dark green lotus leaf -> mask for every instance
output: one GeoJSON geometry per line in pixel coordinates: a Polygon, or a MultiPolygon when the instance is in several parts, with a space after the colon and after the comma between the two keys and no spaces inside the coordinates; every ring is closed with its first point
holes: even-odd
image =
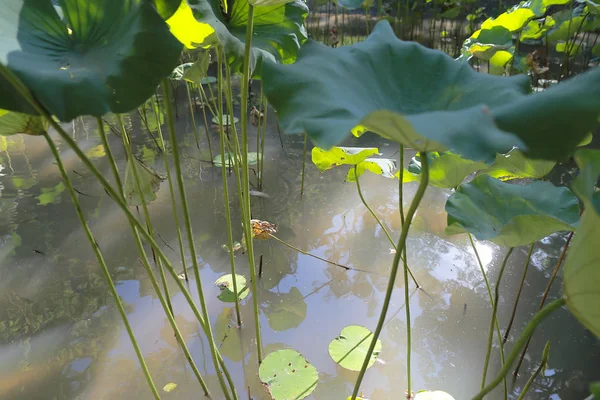
{"type": "Polygon", "coordinates": [[[460,185],[455,193],[448,198],[445,208],[448,214],[448,225],[446,232],[450,234],[469,232],[480,240],[489,240],[501,245],[511,247],[526,245],[539,240],[557,231],[575,230],[579,220],[579,203],[577,198],[567,187],[556,187],[549,182],[537,181],[524,186],[502,182],[487,175],[480,175],[471,182],[460,185]]]}
{"type": "MultiPolygon", "coordinates": [[[[436,187],[445,188],[455,188],[462,183],[465,178],[472,173],[490,167],[486,164],[481,162],[476,162],[462,158],[458,155],[447,152],[432,152],[427,154],[429,161],[429,184],[436,187]]],[[[420,156],[418,155],[411,160],[407,169],[405,169],[403,176],[403,182],[420,181],[421,173],[421,165],[420,156]]],[[[399,177],[399,173],[395,175],[399,177]]]]}
{"type": "MultiPolygon", "coordinates": [[[[285,63],[291,63],[295,61],[299,48],[307,38],[307,33],[303,25],[308,12],[308,8],[303,0],[294,0],[287,3],[256,7],[254,11],[254,18],[251,61],[251,66],[254,76],[260,76],[259,68],[263,60],[285,63]]],[[[225,14],[222,9],[220,0],[189,0],[188,2],[193,11],[195,18],[200,22],[210,24],[216,32],[219,41],[224,47],[228,60],[234,71],[241,71],[242,66],[249,5],[248,0],[233,0],[228,2],[229,8],[225,14]]]]}
{"type": "MultiPolygon", "coordinates": [[[[0,63],[16,74],[48,111],[64,121],[83,115],[100,116],[109,112],[124,113],[137,107],[154,92],[161,79],[170,74],[177,63],[182,46],[170,33],[168,28],[149,2],[140,0],[59,0],[65,19],[61,20],[50,0],[1,0],[0,5],[0,63]]],[[[6,80],[0,77],[0,108],[22,112],[32,112],[32,108],[12,87],[6,80]]]]}
{"type": "Polygon", "coordinates": [[[493,177],[504,181],[514,179],[524,179],[522,178],[539,179],[545,177],[553,168],[557,163],[553,161],[539,160],[534,160],[527,158],[519,149],[515,149],[507,154],[498,154],[495,161],[490,168],[487,168],[480,171],[480,174],[487,174],[493,177]]]}
{"type": "Polygon", "coordinates": [[[176,12],[180,5],[182,0],[151,0],[158,14],[165,20],[171,17],[176,12]]]}
{"type": "Polygon", "coordinates": [[[600,193],[596,186],[600,176],[600,150],[580,149],[575,154],[575,159],[580,169],[580,173],[573,183],[572,189],[584,203],[584,211],[581,218],[581,223],[571,244],[567,255],[564,268],[563,289],[569,310],[573,313],[582,324],[596,335],[600,337],[600,288],[600,226],[600,193]]]}
{"type": "Polygon", "coordinates": [[[283,349],[268,354],[261,363],[259,369],[259,377],[261,381],[266,387],[270,396],[274,400],[299,400],[305,398],[314,391],[319,379],[317,369],[299,353],[291,349],[283,349]]]}
{"type": "Polygon", "coordinates": [[[27,114],[9,111],[0,109],[0,136],[8,136],[17,134],[40,135],[44,134],[47,131],[49,124],[44,118],[27,114]]]}
{"type": "Polygon", "coordinates": [[[420,151],[451,151],[471,160],[492,162],[497,153],[506,153],[515,146],[524,149],[529,147],[528,157],[559,159],[570,153],[581,140],[595,127],[600,110],[600,70],[592,71],[540,93],[530,94],[528,77],[497,77],[477,73],[465,63],[459,63],[441,52],[428,49],[413,42],[404,42],[397,39],[387,21],[380,21],[365,42],[333,49],[310,41],[304,45],[295,64],[284,66],[266,62],[264,66],[264,89],[270,102],[277,110],[282,128],[287,133],[308,133],[320,148],[328,148],[340,142],[358,125],[420,151]]]}

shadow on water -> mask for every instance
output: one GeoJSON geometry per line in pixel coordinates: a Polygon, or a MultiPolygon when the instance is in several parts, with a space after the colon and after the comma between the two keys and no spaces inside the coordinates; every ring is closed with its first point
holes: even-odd
{"type": "MultiPolygon", "coordinates": [[[[97,265],[80,228],[43,139],[18,136],[0,140],[0,399],[150,398],[150,393],[97,265]]],[[[338,367],[327,354],[328,344],[348,323],[374,327],[380,311],[392,258],[389,241],[359,200],[354,184],[344,182],[345,171],[338,169],[322,174],[308,163],[304,197],[300,195],[303,137],[285,135],[282,148],[272,119],[268,127],[263,188],[269,197],[252,197],[252,216],[278,224],[278,237],[316,255],[369,272],[347,271],[293,251],[273,241],[256,241],[256,253],[263,256],[264,272],[258,287],[265,352],[293,346],[320,370],[320,382],[310,399],[341,399],[349,395],[357,374],[338,367]]],[[[491,309],[484,283],[466,236],[444,236],[445,221],[444,202],[451,192],[430,188],[418,213],[408,243],[409,264],[426,291],[412,294],[414,388],[441,388],[462,400],[478,391],[491,309]]],[[[93,231],[104,253],[157,386],[173,382],[179,386],[168,396],[181,399],[198,398],[200,390],[178,346],[138,258],[128,226],[116,207],[66,146],[60,148],[93,231]]],[[[178,132],[184,155],[184,171],[210,315],[217,340],[241,394],[249,386],[254,399],[268,398],[255,373],[256,358],[250,298],[242,301],[243,329],[236,329],[231,304],[219,302],[214,280],[229,270],[228,254],[221,247],[227,241],[220,169],[210,165],[200,114],[196,116],[202,142],[198,150],[188,116],[179,102],[178,132]]],[[[539,362],[546,339],[554,343],[548,368],[534,384],[531,399],[580,399],[587,394],[587,382],[596,379],[600,345],[563,309],[537,330],[517,384],[515,394],[539,362]]],[[[404,390],[406,352],[404,298],[398,289],[392,300],[389,319],[382,334],[383,349],[377,363],[368,371],[363,386],[364,394],[373,400],[398,398],[398,392],[404,390]]],[[[513,333],[518,333],[535,310],[566,237],[556,233],[536,246],[513,333]]],[[[204,337],[174,282],[169,283],[178,322],[191,351],[214,393],[218,393],[218,385],[204,337]]],[[[397,238],[400,230],[396,182],[367,174],[360,180],[367,200],[397,238]]],[[[171,218],[169,188],[165,181],[149,209],[165,252],[177,261],[177,237],[171,218]]],[[[506,326],[527,254],[526,248],[517,248],[502,282],[499,316],[502,328],[506,326]]],[[[138,158],[164,175],[162,157],[151,137],[144,133],[137,113],[125,121],[132,130],[138,158]]],[[[76,119],[69,129],[108,177],[110,172],[93,123],[76,119]]],[[[505,250],[487,242],[477,246],[493,282],[505,250]]],[[[347,140],[347,145],[377,145],[385,156],[397,157],[396,148],[373,136],[347,140]]],[[[234,234],[239,241],[242,235],[236,196],[231,197],[234,234]]],[[[126,165],[117,136],[111,136],[122,172],[126,165]]],[[[239,273],[249,276],[245,255],[235,254],[239,273]]],[[[406,203],[410,201],[417,185],[406,184],[406,203]]],[[[498,371],[499,360],[492,359],[491,376],[498,371]]],[[[560,281],[555,283],[552,295],[559,295],[560,281]]],[[[400,290],[404,284],[399,278],[396,287],[400,290]]],[[[214,145],[218,134],[211,130],[214,145]]],[[[233,174],[229,183],[234,190],[233,174]]]]}

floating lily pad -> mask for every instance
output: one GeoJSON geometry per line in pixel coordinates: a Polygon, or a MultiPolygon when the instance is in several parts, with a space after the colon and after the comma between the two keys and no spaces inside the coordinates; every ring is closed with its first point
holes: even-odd
{"type": "Polygon", "coordinates": [[[177,384],[171,382],[167,384],[163,387],[163,390],[168,393],[173,391],[177,386],[177,384]]]}
{"type": "Polygon", "coordinates": [[[580,169],[580,173],[573,183],[572,188],[584,204],[584,211],[582,215],[580,225],[569,248],[564,266],[563,289],[568,308],[583,325],[597,336],[600,337],[600,288],[600,192],[596,187],[600,174],[600,150],[580,149],[575,154],[575,159],[580,169]]]}
{"type": "Polygon", "coordinates": [[[266,95],[278,114],[282,129],[287,133],[307,133],[319,147],[328,148],[341,142],[357,125],[420,151],[451,151],[471,160],[492,162],[497,153],[506,153],[516,146],[526,152],[528,157],[559,161],[571,153],[586,135],[596,127],[600,113],[600,70],[596,69],[532,95],[528,76],[500,77],[477,73],[466,63],[457,62],[440,51],[428,49],[416,43],[398,40],[386,20],[378,23],[370,36],[363,42],[333,49],[310,41],[301,48],[297,62],[291,65],[263,64],[263,82],[266,95]],[[361,82],[351,86],[347,82],[361,82]]]}
{"type": "MultiPolygon", "coordinates": [[[[221,289],[221,291],[218,297],[221,301],[226,302],[235,302],[236,296],[233,285],[233,278],[231,274],[226,274],[217,279],[213,284],[221,289]]],[[[242,300],[247,297],[249,293],[249,289],[247,285],[246,279],[243,275],[236,274],[235,277],[236,284],[238,291],[238,299],[242,300]]]]}
{"type": "Polygon", "coordinates": [[[260,306],[267,318],[269,326],[276,331],[283,331],[297,327],[305,320],[307,313],[307,305],[301,292],[297,287],[292,287],[288,293],[276,293],[268,292],[264,294],[264,303],[260,306]]]}
{"type": "Polygon", "coordinates": [[[157,198],[156,192],[159,190],[162,179],[156,172],[139,161],[135,158],[130,158],[127,162],[125,177],[123,185],[123,189],[125,197],[129,205],[134,206],[138,206],[142,205],[142,198],[147,205],[157,198]],[[139,192],[135,180],[133,168],[136,168],[142,193],[139,192]]]}
{"type": "MultiPolygon", "coordinates": [[[[249,152],[248,155],[247,159],[248,161],[248,165],[253,165],[257,164],[259,157],[258,153],[254,152],[249,152]]],[[[217,167],[221,167],[222,165],[222,159],[220,154],[218,154],[213,160],[213,164],[217,167]]],[[[227,152],[229,153],[225,153],[225,162],[226,166],[229,166],[232,155],[232,153],[227,152]]]]}
{"type": "MultiPolygon", "coordinates": [[[[371,331],[364,327],[356,325],[350,325],[343,328],[339,336],[333,339],[330,343],[328,348],[329,354],[334,362],[347,369],[354,371],[360,371],[367,354],[373,336],[371,331]]],[[[380,353],[382,346],[381,342],[378,338],[373,352],[370,356],[368,367],[372,366],[380,353]]]]}
{"type": "MultiPolygon", "coordinates": [[[[234,116],[233,118],[229,115],[225,114],[222,116],[222,120],[223,126],[232,125],[235,123],[238,123],[239,119],[234,116]]],[[[216,116],[212,118],[212,122],[217,125],[221,123],[221,122],[217,116],[216,116]]]]}
{"type": "Polygon", "coordinates": [[[414,400],[455,400],[452,396],[445,392],[441,391],[435,391],[424,390],[417,392],[417,393],[414,398],[414,400]]]}
{"type": "Polygon", "coordinates": [[[489,240],[504,246],[513,247],[525,245],[539,240],[555,232],[575,230],[579,220],[579,200],[567,187],[557,187],[548,182],[537,181],[526,185],[519,185],[502,182],[487,175],[481,175],[469,183],[460,185],[454,194],[448,198],[445,208],[448,214],[448,226],[445,233],[452,234],[469,232],[480,240],[489,240]]]}
{"type": "Polygon", "coordinates": [[[267,355],[263,360],[259,368],[259,378],[269,392],[273,400],[282,400],[303,399],[313,392],[318,382],[318,372],[316,368],[306,360],[302,354],[290,349],[286,349],[273,352],[267,355]]]}
{"type": "Polygon", "coordinates": [[[341,147],[335,146],[328,150],[323,149],[318,147],[314,147],[311,152],[312,160],[314,164],[320,171],[324,171],[340,165],[356,165],[368,158],[370,156],[378,154],[379,150],[376,148],[341,147]]]}
{"type": "MultiPolygon", "coordinates": [[[[124,113],[136,108],[154,93],[161,79],[173,70],[180,56],[182,45],[171,35],[167,26],[148,1],[97,0],[81,0],[59,1],[59,8],[65,18],[60,17],[52,1],[31,1],[16,0],[0,2],[0,63],[12,71],[29,89],[38,101],[53,115],[66,122],[80,115],[101,116],[109,112],[124,113]]],[[[21,112],[32,113],[33,109],[4,78],[0,78],[0,108],[21,112]]]]}
{"type": "Polygon", "coordinates": [[[0,109],[0,136],[7,136],[19,134],[38,135],[44,134],[48,128],[48,122],[44,119],[38,116],[34,116],[27,114],[0,109]]]}

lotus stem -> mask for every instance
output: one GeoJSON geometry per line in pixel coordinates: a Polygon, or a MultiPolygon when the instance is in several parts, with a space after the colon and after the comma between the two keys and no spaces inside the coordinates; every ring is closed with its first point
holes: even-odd
{"type": "Polygon", "coordinates": [[[403,201],[404,200],[403,195],[403,188],[404,166],[404,145],[400,144],[399,155],[400,159],[399,178],[399,194],[398,198],[399,206],[399,210],[401,222],[401,226],[403,226],[405,222],[404,208],[403,201]]]}
{"type": "Polygon", "coordinates": [[[242,137],[241,148],[242,170],[242,189],[243,201],[242,205],[244,209],[243,218],[243,224],[250,270],[253,306],[255,322],[258,361],[259,365],[262,361],[262,342],[259,317],[258,296],[256,271],[250,221],[251,217],[248,168],[248,90],[251,74],[250,68],[252,39],[254,19],[254,6],[249,4],[244,54],[243,70],[243,74],[241,86],[241,125],[242,137]]]}
{"type": "Polygon", "coordinates": [[[263,128],[261,132],[261,155],[258,160],[260,166],[259,171],[260,180],[259,189],[262,190],[264,181],[264,168],[265,152],[266,132],[267,128],[268,106],[268,101],[266,97],[262,97],[262,82],[261,85],[261,98],[264,98],[263,114],[263,128]]]}
{"type": "Polygon", "coordinates": [[[538,325],[550,314],[560,308],[567,302],[562,297],[555,300],[539,311],[534,315],[525,328],[519,339],[516,341],[514,346],[507,358],[506,363],[499,373],[481,392],[474,396],[472,400],[481,400],[497,386],[508,373],[512,365],[518,356],[521,349],[529,339],[538,325]]]}
{"type": "MultiPolygon", "coordinates": [[[[198,149],[200,148],[199,141],[199,136],[197,131],[197,127],[195,122],[194,107],[192,101],[188,82],[184,80],[184,84],[186,88],[186,92],[187,96],[191,119],[193,128],[193,131],[196,143],[198,149]]],[[[212,159],[212,151],[211,153],[211,161],[212,159]]]]}
{"type": "Polygon", "coordinates": [[[305,132],[304,136],[304,140],[303,155],[302,163],[301,184],[301,193],[300,191],[301,196],[302,196],[304,192],[305,172],[306,161],[307,145],[307,135],[305,132]]]}
{"type": "MultiPolygon", "coordinates": [[[[481,272],[484,279],[489,298],[490,303],[493,309],[496,303],[494,299],[489,281],[482,262],[474,242],[471,234],[467,233],[469,240],[477,260],[481,272]]],[[[500,358],[501,366],[503,367],[505,363],[505,358],[503,342],[498,320],[496,315],[494,318],[494,324],[499,345],[500,351],[500,358]]],[[[506,400],[508,396],[508,391],[506,378],[503,378],[504,399],[506,400]]]]}
{"type": "MultiPolygon", "coordinates": [[[[369,206],[364,197],[360,185],[359,180],[359,176],[356,164],[354,168],[357,190],[360,198],[363,204],[368,210],[374,218],[386,236],[388,240],[394,249],[398,253],[403,253],[403,248],[397,248],[395,243],[391,237],[390,233],[371,207],[369,206]]],[[[417,281],[414,275],[410,269],[408,269],[411,277],[416,287],[421,288],[417,281]]],[[[403,258],[406,259],[406,253],[403,258]]]]}
{"type": "MultiPolygon", "coordinates": [[[[493,335],[494,325],[497,321],[497,313],[499,298],[500,283],[508,260],[514,248],[511,247],[507,252],[502,263],[496,282],[494,290],[494,299],[492,305],[492,315],[489,332],[487,349],[482,378],[481,388],[484,388],[488,370],[491,353],[493,339],[493,335]]],[[[501,344],[501,337],[499,341],[501,344]]]]}
{"type": "Polygon", "coordinates": [[[549,357],[550,345],[550,341],[547,341],[543,351],[541,362],[537,369],[536,369],[523,388],[517,400],[524,400],[525,395],[530,388],[533,382],[546,366],[549,357]]]}
{"type": "MultiPolygon", "coordinates": [[[[237,279],[236,280],[235,260],[233,246],[233,237],[231,219],[231,213],[229,201],[229,193],[227,177],[227,169],[225,163],[225,133],[221,122],[219,126],[221,166],[225,212],[227,228],[229,255],[233,286],[233,290],[235,294],[235,308],[238,327],[242,324],[239,301],[237,279]]],[[[218,106],[219,115],[223,115],[222,89],[219,86],[218,97],[219,95],[218,106]]],[[[219,74],[218,78],[219,82],[222,82],[222,68],[219,68],[218,73],[219,74]]],[[[221,49],[217,47],[217,55],[220,61],[221,57],[221,49]]]]}
{"type": "MultiPolygon", "coordinates": [[[[567,239],[564,247],[560,255],[556,265],[553,271],[546,288],[539,305],[538,310],[539,311],[542,309],[548,296],[554,280],[558,273],[568,249],[572,238],[574,234],[574,231],[571,231],[567,239]]],[[[521,354],[518,362],[513,373],[515,378],[517,377],[525,355],[529,345],[530,341],[528,341],[523,350],[521,354]]]]}
{"type": "Polygon", "coordinates": [[[179,249],[183,270],[184,277],[186,282],[189,282],[189,280],[185,258],[185,252],[181,232],[174,189],[167,153],[158,112],[154,105],[154,100],[156,100],[156,107],[159,108],[159,103],[156,94],[152,100],[153,108],[157,121],[159,141],[160,146],[163,152],[163,158],[165,170],[167,177],[170,195],[172,211],[173,213],[173,219],[177,233],[179,249]]]}
{"type": "Polygon", "coordinates": [[[84,216],[79,203],[78,198],[71,181],[66,172],[59,153],[54,142],[46,132],[44,136],[56,161],[63,180],[71,198],[75,210],[80,223],[84,230],[87,238],[95,254],[109,288],[110,293],[115,301],[117,308],[133,347],[145,377],[155,399],[160,399],[160,395],[154,383],[142,353],[129,322],[121,300],[116,290],[116,288],[97,242],[94,237],[84,216]]]}
{"type": "Polygon", "coordinates": [[[516,295],[514,304],[510,319],[503,338],[503,343],[507,343],[510,331],[514,322],[519,301],[524,284],[529,265],[530,265],[531,257],[535,242],[530,245],[529,253],[528,251],[527,259],[523,273],[518,291],[516,295]]]}
{"type": "MultiPolygon", "coordinates": [[[[374,349],[384,324],[395,284],[401,254],[397,251],[394,258],[380,316],[364,361],[355,385],[351,399],[355,400],[358,395],[363,378],[369,363],[370,357],[374,349]]],[[[407,212],[406,221],[402,228],[401,234],[396,249],[404,249],[410,225],[414,216],[427,188],[429,177],[429,166],[426,152],[421,152],[422,166],[422,176],[416,193],[407,212]]],[[[407,354],[411,352],[410,334],[407,334],[407,354]]],[[[410,317],[410,305],[406,302],[407,314],[410,317]]],[[[408,287],[407,280],[405,282],[405,300],[408,287]]],[[[407,331],[410,331],[410,320],[407,320],[407,331]]],[[[407,358],[407,364],[410,364],[410,355],[407,358]]],[[[408,382],[408,388],[410,391],[410,382],[408,382]]],[[[405,276],[407,273],[407,268],[405,268],[405,276]]],[[[407,365],[409,369],[411,365],[407,365]]]]}
{"type": "MultiPolygon", "coordinates": [[[[165,78],[162,83],[166,108],[167,118],[176,176],[182,208],[190,254],[192,262],[201,309],[205,319],[205,333],[207,336],[215,370],[220,384],[226,399],[231,398],[226,386],[223,376],[220,371],[218,352],[214,339],[207,306],[204,296],[197,258],[196,249],[189,212],[187,200],[181,167],[177,139],[174,124],[174,120],[170,103],[171,96],[169,89],[168,83],[165,78]]],[[[236,391],[233,390],[232,396],[237,399],[236,391]]]]}

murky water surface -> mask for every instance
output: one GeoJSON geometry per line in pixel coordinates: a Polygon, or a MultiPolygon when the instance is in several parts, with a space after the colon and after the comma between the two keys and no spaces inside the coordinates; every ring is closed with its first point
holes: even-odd
{"type": "MultiPolygon", "coordinates": [[[[152,398],[127,335],[43,138],[22,137],[0,138],[0,399],[101,399],[152,398]]],[[[301,136],[284,136],[282,148],[275,126],[270,126],[267,139],[263,190],[269,198],[252,197],[252,216],[278,224],[280,238],[317,255],[367,272],[348,271],[295,252],[274,241],[257,241],[256,254],[263,257],[263,275],[258,284],[264,351],[291,347],[301,352],[320,371],[320,381],[310,399],[346,399],[358,374],[341,368],[328,357],[328,343],[349,323],[374,328],[380,311],[392,259],[389,241],[360,201],[354,183],[344,183],[345,167],[321,174],[308,162],[304,196],[300,195],[303,141],[301,136]]],[[[411,290],[411,314],[413,326],[413,388],[443,389],[459,400],[468,399],[479,390],[491,311],[485,284],[466,235],[445,236],[444,202],[451,192],[430,187],[414,222],[408,244],[409,263],[424,291],[411,290]]],[[[163,398],[200,399],[202,392],[182,354],[141,264],[125,218],[68,147],[60,142],[60,149],[90,224],[103,251],[158,388],[172,381],[179,386],[163,398]]],[[[244,328],[235,329],[233,305],[220,302],[213,281],[230,270],[227,252],[221,247],[227,240],[220,169],[202,161],[210,158],[202,133],[199,151],[180,102],[178,129],[184,154],[184,170],[204,288],[214,332],[242,398],[267,399],[267,395],[258,381],[250,296],[242,304],[244,328]]],[[[514,398],[539,361],[546,340],[553,342],[548,367],[536,381],[527,399],[583,399],[590,381],[599,378],[600,348],[597,340],[584,330],[566,310],[557,311],[538,329],[510,398],[514,398]]],[[[404,398],[406,353],[404,283],[400,276],[382,335],[383,349],[376,364],[367,372],[363,386],[364,395],[372,400],[404,398]]],[[[536,244],[513,331],[512,341],[535,310],[567,237],[558,233],[536,244]]],[[[206,341],[176,284],[169,284],[179,325],[197,364],[218,400],[219,389],[206,341]]],[[[360,180],[367,200],[397,238],[400,230],[397,181],[367,174],[360,180]]],[[[168,186],[165,180],[149,210],[164,249],[181,271],[176,233],[172,220],[168,186]]],[[[529,249],[517,248],[511,258],[501,284],[499,318],[502,329],[506,326],[529,249]]],[[[107,176],[111,176],[93,121],[77,121],[68,128],[107,176]]],[[[135,132],[134,141],[138,157],[164,175],[162,157],[134,114],[127,122],[135,132]]],[[[476,245],[493,283],[506,250],[489,243],[476,245]]],[[[397,148],[373,137],[348,140],[348,145],[378,145],[385,156],[398,158],[397,148]]],[[[241,238],[237,198],[232,198],[234,236],[241,238]]],[[[249,276],[246,255],[236,253],[238,272],[249,276]]],[[[406,184],[405,205],[411,200],[417,184],[406,184]]],[[[489,374],[494,377],[499,369],[499,358],[494,354],[489,374]]],[[[557,297],[562,282],[559,275],[550,296],[557,297]]],[[[121,172],[125,167],[123,153],[117,150],[121,172]]],[[[121,149],[119,137],[111,137],[115,149],[121,149]]],[[[213,147],[219,137],[211,131],[213,147]]],[[[233,174],[229,181],[233,192],[235,185],[233,174]]],[[[489,399],[502,398],[498,390],[489,399]]],[[[196,293],[195,282],[190,282],[191,292],[196,293]]]]}

